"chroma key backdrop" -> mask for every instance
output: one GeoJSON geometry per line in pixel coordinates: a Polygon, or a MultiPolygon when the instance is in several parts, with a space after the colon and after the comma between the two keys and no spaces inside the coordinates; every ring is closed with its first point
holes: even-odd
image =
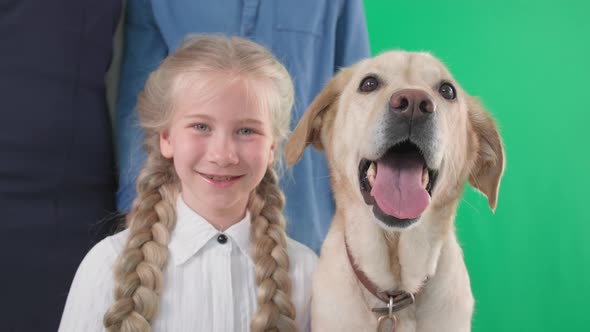
{"type": "Polygon", "coordinates": [[[428,0],[407,1],[385,0],[364,0],[372,50],[374,55],[389,48],[431,52],[446,64],[457,80],[468,93],[477,96],[498,121],[506,150],[507,166],[501,187],[497,211],[494,215],[488,208],[484,197],[468,187],[461,203],[456,223],[460,243],[463,248],[476,302],[473,324],[473,332],[522,331],[590,331],[590,152],[590,1],[510,0],[484,1],[460,0],[450,1],[428,0]]]}

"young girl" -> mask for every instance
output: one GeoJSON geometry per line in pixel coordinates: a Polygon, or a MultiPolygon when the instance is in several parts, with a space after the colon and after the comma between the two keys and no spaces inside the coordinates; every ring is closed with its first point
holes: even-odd
{"type": "Polygon", "coordinates": [[[179,331],[309,331],[309,309],[311,294],[311,277],[317,258],[311,250],[286,237],[283,211],[284,199],[278,185],[274,167],[280,159],[280,146],[288,131],[294,89],[286,69],[263,47],[243,39],[203,36],[191,39],[169,56],[149,78],[138,99],[138,111],[140,122],[145,131],[145,146],[148,156],[137,185],[138,195],[128,220],[128,229],[98,243],[83,260],[73,281],[61,322],[60,331],[179,331]]]}

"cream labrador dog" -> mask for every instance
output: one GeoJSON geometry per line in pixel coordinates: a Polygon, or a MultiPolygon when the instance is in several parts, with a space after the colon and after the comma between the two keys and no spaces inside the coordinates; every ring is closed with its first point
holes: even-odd
{"type": "Polygon", "coordinates": [[[451,332],[470,331],[474,301],[461,249],[457,241],[454,226],[456,211],[466,180],[485,195],[492,210],[496,207],[499,186],[505,165],[503,145],[494,121],[478,102],[463,90],[440,61],[426,53],[391,51],[341,70],[315,99],[300,121],[286,144],[286,158],[289,165],[298,161],[309,144],[325,152],[329,165],[332,186],[337,208],[331,227],[323,245],[313,288],[312,311],[312,330],[320,332],[343,331],[444,331],[451,332]]]}

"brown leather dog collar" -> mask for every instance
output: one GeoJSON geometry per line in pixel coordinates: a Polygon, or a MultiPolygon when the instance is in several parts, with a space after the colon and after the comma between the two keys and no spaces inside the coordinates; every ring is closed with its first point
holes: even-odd
{"type": "MultiPolygon", "coordinates": [[[[396,312],[405,308],[415,302],[415,297],[421,290],[423,286],[414,294],[401,290],[396,290],[380,291],[378,287],[370,280],[362,270],[358,269],[351,254],[346,240],[346,236],[344,236],[345,247],[350,264],[358,280],[369,292],[382,301],[387,304],[387,307],[379,308],[373,308],[372,311],[378,313],[396,312]]],[[[428,280],[425,277],[424,283],[428,280]]]]}

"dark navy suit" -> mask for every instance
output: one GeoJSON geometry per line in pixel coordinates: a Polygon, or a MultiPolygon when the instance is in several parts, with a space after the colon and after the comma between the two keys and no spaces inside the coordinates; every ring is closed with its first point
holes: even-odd
{"type": "Polygon", "coordinates": [[[0,331],[56,331],[71,281],[82,258],[95,241],[100,238],[105,218],[114,211],[115,174],[111,126],[105,98],[105,72],[109,67],[112,51],[112,38],[121,10],[121,0],[64,0],[56,1],[34,0],[0,0],[0,276],[0,331]]]}

